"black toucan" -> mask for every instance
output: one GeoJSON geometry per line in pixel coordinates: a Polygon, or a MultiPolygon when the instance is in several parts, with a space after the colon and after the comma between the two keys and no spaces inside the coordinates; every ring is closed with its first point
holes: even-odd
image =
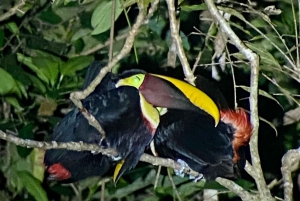
{"type": "MultiPolygon", "coordinates": [[[[61,181],[66,183],[73,182],[93,176],[102,176],[109,172],[109,170],[115,166],[117,163],[107,156],[100,154],[94,154],[88,151],[83,151],[79,152],[65,149],[52,149],[45,152],[44,163],[47,169],[49,175],[48,179],[61,181]]],[[[51,136],[51,141],[64,142],[68,142],[72,141],[77,142],[81,141],[87,143],[100,144],[101,136],[95,128],[89,125],[88,121],[86,119],[77,108],[75,108],[67,114],[55,127],[51,136]]],[[[96,61],[89,65],[84,82],[83,89],[85,89],[95,77],[103,66],[100,62],[96,61]]],[[[92,97],[97,93],[108,91],[115,88],[114,84],[111,80],[111,74],[108,74],[103,80],[101,84],[97,86],[96,90],[89,96],[92,97]]]]}
{"type": "Polygon", "coordinates": [[[234,177],[234,168],[235,164],[239,158],[239,147],[247,144],[251,135],[252,130],[251,125],[244,110],[240,109],[236,111],[229,109],[226,102],[221,93],[204,80],[196,80],[197,88],[185,82],[165,76],[144,73],[128,73],[116,85],[127,85],[136,87],[148,102],[163,112],[165,107],[168,111],[161,114],[160,124],[156,132],[152,148],[152,152],[160,157],[171,158],[186,163],[193,169],[204,175],[204,179],[213,179],[219,176],[231,178],[234,177]]]}
{"type": "MultiPolygon", "coordinates": [[[[80,152],[70,150],[62,149],[52,149],[46,151],[44,159],[44,163],[47,168],[47,172],[49,173],[49,179],[54,180],[62,181],[66,183],[73,182],[93,176],[101,176],[105,175],[117,163],[107,156],[100,154],[94,154],[88,151],[84,151],[80,152]]],[[[78,109],[74,109],[66,115],[59,123],[54,129],[51,139],[52,141],[63,142],[68,142],[72,141],[77,142],[81,141],[87,143],[99,144],[101,139],[101,135],[99,133],[94,127],[90,126],[88,122],[78,109]]]]}
{"type": "MultiPolygon", "coordinates": [[[[127,86],[116,86],[113,80],[113,76],[110,72],[91,95],[82,101],[83,105],[88,112],[92,114],[101,125],[106,133],[105,142],[105,146],[116,149],[118,153],[118,157],[112,158],[98,154],[93,154],[89,152],[80,152],[58,149],[60,150],[47,150],[45,156],[44,162],[49,173],[55,178],[72,182],[78,180],[91,176],[97,175],[101,176],[107,173],[109,169],[115,168],[114,181],[116,182],[124,172],[129,170],[136,166],[140,157],[144,152],[145,148],[149,145],[158,126],[159,122],[159,114],[153,106],[146,102],[144,98],[136,88],[127,86]]],[[[59,142],[76,141],[82,141],[88,143],[100,144],[101,134],[93,127],[88,124],[88,122],[77,108],[74,108],[55,128],[51,139],[59,142]]],[[[99,63],[95,62],[91,64],[92,69],[87,72],[84,88],[89,84],[102,67],[99,63]]]]}

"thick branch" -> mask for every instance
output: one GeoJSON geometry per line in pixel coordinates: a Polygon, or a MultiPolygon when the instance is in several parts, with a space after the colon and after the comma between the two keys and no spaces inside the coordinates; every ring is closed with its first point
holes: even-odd
{"type": "Polygon", "coordinates": [[[258,58],[259,57],[243,43],[231,28],[224,18],[222,17],[213,1],[214,0],[205,0],[207,7],[215,21],[218,23],[221,29],[221,31],[225,33],[226,35],[233,43],[238,49],[240,52],[244,54],[244,55],[251,63],[256,61],[258,58]]]}
{"type": "Polygon", "coordinates": [[[237,195],[244,201],[259,201],[259,199],[242,188],[242,187],[230,180],[218,177],[217,179],[216,177],[216,181],[225,187],[229,189],[237,195]]]}
{"type": "MultiPolygon", "coordinates": [[[[103,155],[112,156],[118,156],[117,152],[113,149],[104,149],[95,144],[89,144],[81,142],[75,142],[59,143],[54,141],[48,142],[44,142],[26,139],[24,139],[11,135],[7,134],[4,132],[0,130],[0,139],[2,139],[8,142],[10,142],[16,145],[28,148],[52,149],[63,149],[79,151],[92,151],[102,153],[103,155]]],[[[148,154],[143,154],[140,159],[140,161],[146,162],[156,166],[162,166],[172,168],[178,170],[182,168],[180,163],[175,162],[174,160],[168,159],[152,156],[148,154]]],[[[183,171],[185,173],[195,177],[199,175],[199,173],[195,171],[188,167],[185,167],[183,171]]]]}
{"type": "MultiPolygon", "coordinates": [[[[89,114],[87,110],[83,108],[82,102],[79,100],[85,99],[88,95],[94,91],[97,86],[101,81],[106,74],[111,71],[112,68],[125,56],[129,53],[133,45],[135,37],[137,34],[140,27],[143,23],[145,19],[145,12],[144,8],[142,4],[140,4],[139,7],[139,14],[135,23],[132,28],[129,32],[124,45],[122,49],[119,54],[112,58],[112,59],[108,64],[108,65],[101,69],[99,73],[96,77],[85,90],[71,93],[70,98],[73,102],[81,111],[87,120],[88,120],[89,124],[96,128],[101,134],[103,140],[105,137],[105,133],[103,129],[97,120],[90,114],[89,114]]],[[[158,1],[159,0],[157,0],[152,4],[151,8],[148,13],[148,17],[152,16],[157,7],[158,1]]]]}
{"type": "Polygon", "coordinates": [[[0,22],[6,20],[10,17],[16,14],[18,10],[19,12],[21,8],[21,7],[25,5],[25,0],[20,0],[16,5],[7,11],[7,12],[0,16],[0,22]]]}
{"type": "Polygon", "coordinates": [[[258,86],[259,64],[259,58],[257,54],[256,54],[245,45],[233,31],[225,20],[220,14],[217,8],[212,0],[205,0],[206,6],[207,4],[208,9],[215,20],[219,25],[221,29],[245,57],[250,61],[251,67],[251,84],[250,99],[251,121],[253,128],[253,132],[250,143],[250,147],[253,169],[256,172],[253,175],[257,185],[259,191],[260,199],[263,200],[274,200],[271,195],[270,191],[267,187],[266,183],[264,179],[263,174],[260,163],[260,158],[258,152],[258,134],[259,122],[257,105],[258,95],[258,86]]]}
{"type": "Polygon", "coordinates": [[[87,88],[84,91],[76,92],[71,93],[70,97],[71,99],[77,107],[82,108],[82,104],[77,100],[81,100],[84,99],[92,92],[93,92],[96,87],[101,81],[106,74],[106,73],[110,72],[113,67],[123,58],[129,53],[132,48],[134,41],[135,37],[138,33],[140,26],[152,16],[157,7],[159,0],[155,0],[151,5],[151,9],[150,7],[147,17],[145,14],[146,13],[143,4],[139,4],[139,13],[137,17],[136,21],[132,28],[129,32],[124,45],[120,52],[114,57],[112,59],[104,68],[102,68],[100,72],[87,88]]]}
{"type": "Polygon", "coordinates": [[[300,159],[300,151],[299,149],[297,150],[290,150],[283,156],[282,161],[282,165],[281,170],[283,178],[284,190],[284,201],[292,201],[293,199],[293,183],[292,179],[291,174],[294,170],[298,168],[299,163],[300,159]]]}

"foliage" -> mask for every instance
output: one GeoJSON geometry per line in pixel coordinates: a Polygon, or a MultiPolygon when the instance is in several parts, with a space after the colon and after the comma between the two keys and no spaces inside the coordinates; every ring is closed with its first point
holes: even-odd
{"type": "MultiPolygon", "coordinates": [[[[0,47],[1,51],[0,64],[0,129],[27,139],[48,140],[55,124],[73,107],[68,98],[70,92],[80,89],[83,83],[86,67],[95,58],[107,63],[108,59],[112,1],[106,0],[23,0],[25,4],[18,0],[5,0],[0,7],[0,47]],[[15,13],[7,18],[3,18],[10,9],[15,13]],[[20,5],[17,10],[12,10],[15,5],[20,5]]],[[[275,0],[271,3],[283,12],[268,11],[263,9],[271,5],[269,1],[258,1],[252,6],[234,1],[218,5],[219,9],[231,15],[228,21],[236,33],[247,45],[260,56],[260,74],[259,85],[260,89],[259,112],[261,119],[259,144],[263,168],[267,182],[280,178],[280,161],[283,154],[289,149],[299,147],[299,122],[284,127],[282,117],[286,111],[299,107],[299,55],[296,44],[299,11],[292,7],[293,1],[283,1],[275,0]],[[278,136],[275,135],[274,127],[278,128],[278,136]]],[[[150,165],[141,164],[136,169],[125,175],[115,187],[109,179],[90,178],[71,185],[64,185],[45,180],[40,150],[21,148],[1,140],[0,177],[0,200],[95,200],[101,197],[101,185],[106,182],[104,193],[106,200],[163,200],[175,196],[171,183],[164,169],[158,180],[157,189],[153,188],[157,168],[150,165]]],[[[243,55],[230,44],[215,44],[219,37],[216,24],[212,23],[205,4],[197,4],[193,1],[181,1],[180,26],[182,41],[189,61],[192,67],[200,51],[202,56],[195,69],[196,74],[211,76],[212,62],[221,62],[221,54],[211,57],[219,51],[225,52],[226,62],[225,69],[218,72],[221,79],[218,83],[229,101],[234,104],[233,94],[236,93],[238,106],[249,109],[247,101],[250,69],[243,55]],[[236,80],[233,86],[232,76],[236,80]]],[[[182,70],[177,60],[175,67],[167,67],[167,55],[172,42],[165,2],[161,1],[160,6],[148,23],[142,26],[134,43],[135,49],[114,68],[114,72],[136,67],[142,68],[150,72],[158,72],[182,78],[182,70]]],[[[115,11],[113,54],[119,53],[131,26],[134,22],[138,12],[135,0],[116,0],[115,11]]],[[[185,178],[172,176],[178,191],[183,200],[198,200],[204,188],[212,188],[224,191],[219,200],[237,199],[235,196],[215,182],[202,182],[194,183],[185,178]]],[[[243,179],[237,182],[247,190],[255,189],[253,181],[243,172],[243,179]]],[[[282,188],[279,183],[271,190],[274,195],[282,197],[282,188]]],[[[146,7],[150,1],[142,1],[146,7]]],[[[295,192],[295,199],[299,196],[299,192],[295,192]]]]}

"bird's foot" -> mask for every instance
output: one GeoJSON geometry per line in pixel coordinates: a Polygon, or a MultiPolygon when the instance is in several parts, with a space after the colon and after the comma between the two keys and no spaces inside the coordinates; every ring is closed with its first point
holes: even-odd
{"type": "Polygon", "coordinates": [[[203,179],[204,179],[203,173],[202,175],[201,173],[196,176],[189,175],[189,179],[193,180],[194,183],[195,181],[195,183],[202,180],[203,179]]]}
{"type": "Polygon", "coordinates": [[[183,178],[185,174],[184,172],[183,174],[183,170],[187,167],[188,167],[188,164],[184,161],[180,159],[177,159],[176,161],[181,164],[181,168],[178,170],[175,169],[174,171],[176,175],[182,177],[183,178]]]}

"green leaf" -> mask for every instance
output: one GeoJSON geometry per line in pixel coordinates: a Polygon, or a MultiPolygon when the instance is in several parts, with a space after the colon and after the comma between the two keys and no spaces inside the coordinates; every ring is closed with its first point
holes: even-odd
{"type": "Polygon", "coordinates": [[[190,49],[190,45],[188,39],[188,37],[181,31],[180,30],[180,35],[182,39],[182,44],[185,50],[186,49],[188,52],[190,49]]]}
{"type": "Polygon", "coordinates": [[[64,76],[68,75],[71,76],[75,75],[76,71],[81,70],[87,67],[93,60],[93,56],[80,56],[78,57],[72,58],[67,62],[63,65],[60,66],[60,73],[64,76]]]}
{"type": "Polygon", "coordinates": [[[129,185],[121,186],[121,188],[118,186],[122,184],[117,183],[117,189],[116,187],[115,192],[112,193],[112,196],[116,198],[121,198],[130,194],[138,190],[146,187],[150,185],[151,185],[155,178],[156,174],[155,170],[151,170],[148,174],[144,180],[142,177],[141,177],[137,179],[132,183],[129,185]]]}
{"type": "MultiPolygon", "coordinates": [[[[271,95],[265,91],[260,89],[259,90],[259,95],[261,95],[274,101],[283,109],[283,108],[277,99],[276,99],[271,95]]],[[[250,93],[250,87],[249,87],[242,85],[238,85],[235,87],[241,88],[246,91],[250,93]]]]}
{"type": "Polygon", "coordinates": [[[0,95],[12,94],[13,93],[17,94],[20,98],[21,96],[21,92],[16,81],[14,79],[9,73],[2,68],[0,68],[0,95]]]}
{"type": "Polygon", "coordinates": [[[195,11],[206,10],[207,8],[206,4],[204,3],[197,5],[187,5],[181,6],[181,10],[189,12],[191,11],[195,11]]]}
{"type": "Polygon", "coordinates": [[[17,174],[19,177],[24,186],[31,195],[38,201],[48,201],[48,199],[45,190],[42,188],[41,183],[38,179],[34,178],[29,172],[25,171],[18,171],[17,174]]]}
{"type": "Polygon", "coordinates": [[[24,109],[25,108],[22,108],[17,98],[13,97],[5,97],[5,101],[6,101],[10,104],[15,108],[15,112],[18,113],[22,112],[24,109]]]}
{"type": "Polygon", "coordinates": [[[231,8],[227,7],[218,6],[218,10],[219,9],[236,17],[244,21],[246,21],[246,20],[242,14],[236,10],[231,8]]]}
{"type": "Polygon", "coordinates": [[[210,189],[223,190],[227,190],[227,189],[217,182],[215,181],[207,181],[204,186],[204,189],[210,189]]]}
{"type": "MultiPolygon", "coordinates": [[[[30,123],[22,127],[19,131],[19,137],[23,139],[34,139],[34,135],[33,130],[35,125],[33,124],[35,123],[30,123]]],[[[32,150],[33,149],[27,149],[29,148],[17,146],[17,151],[20,157],[24,158],[28,156],[32,150]]]]}
{"type": "MultiPolygon", "coordinates": [[[[249,48],[257,53],[260,57],[260,66],[265,68],[264,69],[264,70],[273,71],[274,69],[281,70],[281,67],[277,60],[273,57],[273,55],[269,53],[265,47],[262,42],[258,43],[246,43],[246,44],[249,48]]],[[[239,59],[244,59],[244,56],[239,53],[235,53],[232,55],[239,59]]]]}
{"type": "Polygon", "coordinates": [[[14,34],[18,35],[19,33],[19,29],[15,22],[10,22],[6,24],[6,27],[14,34]]]}
{"type": "Polygon", "coordinates": [[[26,99],[28,98],[27,90],[26,89],[24,85],[20,82],[16,80],[16,83],[18,88],[22,94],[23,94],[26,99]]]}
{"type": "MultiPolygon", "coordinates": [[[[190,195],[196,192],[199,192],[203,187],[201,188],[200,188],[198,183],[192,182],[188,182],[188,183],[181,185],[178,189],[179,192],[181,196],[185,197],[190,195]]],[[[205,182],[203,181],[198,181],[204,186],[205,184],[205,182]]]]}
{"type": "Polygon", "coordinates": [[[255,189],[255,187],[254,183],[243,179],[239,179],[235,181],[235,183],[241,186],[242,188],[243,186],[243,189],[247,190],[251,190],[255,189]]]}
{"type": "Polygon", "coordinates": [[[32,163],[32,172],[33,176],[41,182],[43,182],[44,178],[45,168],[43,164],[43,162],[45,151],[41,149],[34,148],[30,155],[30,159],[32,163]]]}
{"type": "Polygon", "coordinates": [[[17,54],[18,61],[24,64],[30,68],[30,69],[36,73],[38,77],[46,83],[49,83],[49,80],[48,79],[43,73],[37,66],[33,64],[33,61],[31,57],[27,57],[22,54],[18,53],[17,54]]]}
{"type": "Polygon", "coordinates": [[[87,28],[82,28],[84,29],[80,29],[76,32],[75,33],[72,37],[71,42],[75,41],[91,33],[92,31],[91,29],[87,28]]]}
{"type": "Polygon", "coordinates": [[[59,67],[62,63],[62,61],[58,58],[50,54],[40,51],[36,51],[36,57],[27,57],[19,53],[17,55],[19,63],[20,62],[26,65],[33,71],[37,74],[39,78],[52,87],[54,87],[55,83],[57,82],[59,71],[59,67]]]}
{"type": "Polygon", "coordinates": [[[51,86],[53,87],[57,81],[59,72],[59,68],[60,62],[59,62],[51,57],[44,57],[40,58],[40,57],[38,58],[34,58],[33,60],[33,64],[39,68],[39,69],[47,79],[48,80],[49,80],[51,86]]]}
{"type": "Polygon", "coordinates": [[[148,25],[150,29],[154,32],[159,36],[161,35],[163,30],[165,27],[167,23],[166,22],[163,18],[157,18],[159,19],[153,18],[155,19],[151,18],[150,19],[148,25]]]}
{"type": "Polygon", "coordinates": [[[28,76],[32,83],[35,89],[38,89],[40,92],[41,93],[43,94],[46,93],[46,89],[45,85],[41,82],[41,80],[37,78],[38,77],[32,75],[28,75],[28,76]]]}
{"type": "Polygon", "coordinates": [[[55,13],[50,9],[47,10],[42,12],[41,13],[39,17],[42,21],[47,22],[51,24],[57,24],[61,22],[62,20],[60,16],[55,13]]]}
{"type": "Polygon", "coordinates": [[[75,0],[64,0],[64,5],[68,5],[67,4],[74,1],[75,0]]]}
{"type": "Polygon", "coordinates": [[[3,47],[4,43],[4,37],[5,39],[4,30],[2,29],[0,29],[0,47],[3,47]]]}
{"type": "MultiPolygon", "coordinates": [[[[94,35],[102,33],[110,29],[111,25],[111,13],[112,1],[104,1],[99,4],[93,13],[91,21],[91,23],[94,28],[93,32],[90,34],[94,35]]],[[[115,0],[116,2],[116,4],[115,9],[116,7],[115,14],[115,20],[117,20],[123,10],[119,0],[115,0]]]]}

